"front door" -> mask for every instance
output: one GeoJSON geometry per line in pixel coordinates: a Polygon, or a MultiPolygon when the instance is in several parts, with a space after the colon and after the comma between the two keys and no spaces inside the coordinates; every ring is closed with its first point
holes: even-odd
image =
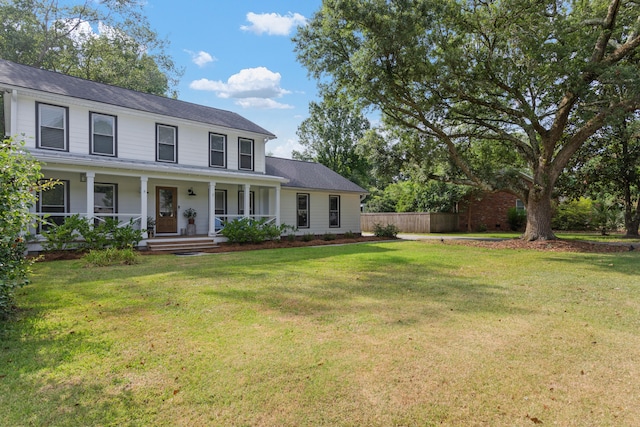
{"type": "Polygon", "coordinates": [[[173,187],[156,187],[156,233],[177,233],[177,188],[173,187]]]}

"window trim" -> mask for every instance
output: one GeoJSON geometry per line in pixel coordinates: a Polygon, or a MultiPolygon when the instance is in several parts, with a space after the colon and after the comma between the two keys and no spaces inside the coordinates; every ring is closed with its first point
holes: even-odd
{"type": "MultiPolygon", "coordinates": [[[[255,192],[252,190],[249,191],[250,201],[250,210],[249,215],[251,216],[255,215],[255,192]]],[[[244,190],[239,190],[238,193],[238,215],[244,215],[244,209],[241,210],[241,203],[244,204],[244,190]]]]}
{"type": "Polygon", "coordinates": [[[297,228],[310,229],[310,193],[296,193],[296,224],[297,228]],[[306,199],[306,214],[307,212],[306,221],[306,225],[300,225],[300,218],[299,199],[303,195],[306,199]]]}
{"type": "Polygon", "coordinates": [[[252,139],[242,137],[238,137],[238,170],[248,170],[253,171],[255,168],[255,141],[252,139]],[[250,142],[251,146],[251,168],[242,168],[242,160],[243,156],[248,156],[248,154],[243,154],[241,148],[244,141],[250,142]]]}
{"type": "MultiPolygon", "coordinates": [[[[63,212],[46,212],[42,210],[43,208],[42,202],[43,198],[42,196],[43,190],[38,191],[38,197],[36,205],[36,211],[43,219],[44,215],[41,214],[49,214],[50,217],[54,217],[56,213],[58,214],[63,213],[64,220],[62,222],[66,221],[67,215],[70,211],[70,180],[60,180],[48,178],[47,177],[46,181],[53,180],[64,186],[64,195],[63,212]]],[[[44,228],[42,223],[38,222],[37,232],[39,235],[42,231],[47,229],[48,227],[44,228]]]]}
{"type": "Polygon", "coordinates": [[[94,155],[110,157],[117,157],[117,116],[98,112],[90,111],[89,114],[89,127],[90,149],[90,154],[94,155]],[[95,151],[95,137],[96,133],[94,131],[94,122],[93,117],[98,116],[110,117],[113,121],[113,131],[112,140],[113,154],[108,154],[95,151]]]}
{"type": "MultiPolygon", "coordinates": [[[[219,168],[226,169],[228,160],[227,155],[227,135],[211,132],[209,132],[209,167],[219,168]],[[223,151],[222,149],[223,157],[223,165],[216,165],[212,164],[212,152],[214,151],[212,147],[212,137],[214,136],[223,137],[223,151]]],[[[215,150],[216,152],[220,152],[219,150],[215,150]]]]}
{"type": "MultiPolygon", "coordinates": [[[[178,128],[179,127],[160,123],[156,123],[156,145],[155,143],[156,151],[156,161],[164,163],[178,163],[178,128]],[[160,153],[160,140],[159,142],[160,129],[161,127],[173,129],[174,133],[173,149],[174,159],[170,160],[160,159],[159,155],[160,153]]],[[[168,145],[167,143],[163,145],[168,145]]]]}
{"type": "Polygon", "coordinates": [[[340,228],[341,220],[341,200],[339,195],[329,195],[329,227],[332,228],[340,228]],[[336,211],[337,215],[337,224],[332,226],[331,221],[331,213],[336,211]],[[336,198],[337,202],[337,210],[332,210],[331,207],[331,200],[336,198]]]}
{"type": "Polygon", "coordinates": [[[69,108],[64,106],[40,102],[36,102],[36,148],[42,149],[69,152],[69,108]],[[41,132],[42,128],[41,119],[41,106],[45,106],[59,108],[63,110],[64,127],[63,132],[64,144],[64,148],[55,148],[44,146],[42,144],[42,139],[41,132]]]}

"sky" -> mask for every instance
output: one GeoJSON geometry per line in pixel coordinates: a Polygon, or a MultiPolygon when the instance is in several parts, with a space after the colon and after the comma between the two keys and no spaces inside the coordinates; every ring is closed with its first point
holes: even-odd
{"type": "Polygon", "coordinates": [[[178,86],[178,98],[185,101],[236,112],[276,135],[276,139],[267,143],[266,152],[273,156],[291,158],[291,150],[301,150],[296,133],[298,126],[308,115],[308,102],[318,100],[316,82],[308,77],[306,69],[297,62],[291,37],[296,33],[298,26],[304,25],[321,6],[321,0],[184,0],[180,2],[173,0],[147,0],[143,10],[153,30],[170,42],[168,51],[177,66],[185,71],[178,86]]]}

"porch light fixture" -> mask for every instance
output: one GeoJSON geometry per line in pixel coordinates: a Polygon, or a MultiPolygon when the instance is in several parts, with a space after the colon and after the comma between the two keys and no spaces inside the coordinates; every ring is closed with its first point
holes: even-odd
{"type": "Polygon", "coordinates": [[[196,196],[196,193],[194,192],[192,187],[191,186],[188,190],[188,195],[191,196],[196,196]]]}

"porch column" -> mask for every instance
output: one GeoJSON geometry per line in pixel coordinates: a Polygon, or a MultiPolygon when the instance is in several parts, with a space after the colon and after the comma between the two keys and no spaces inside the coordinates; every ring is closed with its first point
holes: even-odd
{"type": "Polygon", "coordinates": [[[94,190],[95,176],[95,172],[86,172],[86,218],[91,219],[94,214],[95,205],[94,200],[94,190]]]}
{"type": "Polygon", "coordinates": [[[244,184],[244,195],[243,193],[244,199],[244,217],[246,218],[250,217],[250,184],[244,184]]]}
{"type": "Polygon", "coordinates": [[[275,217],[276,226],[282,225],[281,224],[281,217],[280,219],[281,213],[280,209],[281,203],[281,187],[282,186],[278,185],[275,188],[275,217]]]}
{"type": "Polygon", "coordinates": [[[148,212],[148,176],[140,176],[140,191],[141,197],[140,201],[141,213],[140,226],[143,233],[143,238],[148,238],[147,228],[148,226],[147,222],[148,212]]]}
{"type": "Polygon", "coordinates": [[[215,201],[215,194],[216,182],[212,181],[208,183],[209,199],[209,215],[208,236],[215,236],[216,233],[215,228],[216,219],[215,208],[216,210],[215,201]]]}

